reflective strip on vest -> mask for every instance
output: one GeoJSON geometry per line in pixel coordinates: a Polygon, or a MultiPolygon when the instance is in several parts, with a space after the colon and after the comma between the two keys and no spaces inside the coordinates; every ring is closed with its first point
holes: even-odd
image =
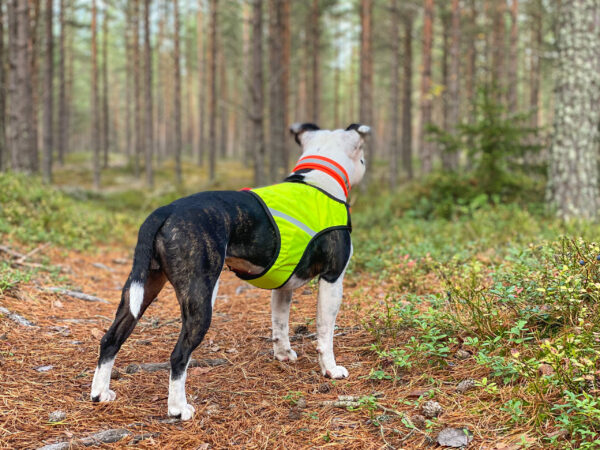
{"type": "Polygon", "coordinates": [[[273,217],[277,217],[285,220],[293,224],[304,231],[313,238],[316,233],[314,231],[298,220],[288,215],[276,210],[272,208],[268,208],[270,212],[273,217]]]}

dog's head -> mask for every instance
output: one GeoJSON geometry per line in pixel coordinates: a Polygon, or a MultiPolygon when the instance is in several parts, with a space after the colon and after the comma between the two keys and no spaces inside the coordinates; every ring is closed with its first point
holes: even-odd
{"type": "Polygon", "coordinates": [[[366,167],[364,152],[364,139],[371,131],[370,126],[358,124],[351,124],[346,129],[322,130],[316,125],[312,123],[295,123],[290,128],[290,132],[294,135],[296,142],[302,147],[302,157],[310,155],[320,155],[332,159],[342,165],[347,171],[351,185],[355,185],[363,178],[366,167]]]}

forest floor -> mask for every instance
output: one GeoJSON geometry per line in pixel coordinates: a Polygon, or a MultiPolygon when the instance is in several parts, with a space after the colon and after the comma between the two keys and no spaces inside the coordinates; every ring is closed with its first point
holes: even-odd
{"type": "MultiPolygon", "coordinates": [[[[369,350],[374,338],[361,325],[368,312],[385,297],[386,286],[377,280],[355,276],[348,281],[343,307],[338,317],[335,344],[337,360],[351,371],[349,379],[332,381],[320,376],[314,342],[316,290],[312,284],[298,290],[293,304],[290,322],[293,347],[300,357],[293,364],[274,361],[271,350],[269,292],[250,287],[226,270],[222,276],[211,329],[192,357],[218,366],[190,368],[187,380],[187,394],[197,412],[191,421],[183,422],[167,418],[168,370],[127,372],[131,364],[167,362],[180,330],[179,309],[172,288],[167,284],[156,302],[149,308],[118,355],[111,385],[118,397],[111,403],[91,403],[89,395],[100,339],[112,321],[131,262],[131,248],[102,248],[92,252],[62,250],[50,247],[42,250],[52,265],[60,267],[60,275],[49,277],[41,272],[0,296],[2,306],[34,323],[25,327],[5,318],[0,321],[0,370],[2,374],[0,446],[15,448],[35,448],[60,441],[75,445],[89,435],[111,429],[124,429],[131,433],[112,444],[102,444],[107,448],[129,446],[166,448],[313,448],[326,446],[337,448],[410,448],[437,447],[432,435],[404,426],[401,414],[412,417],[419,412],[409,404],[432,388],[432,378],[424,371],[393,383],[374,380],[368,375],[378,364],[377,355],[369,350]],[[89,302],[46,290],[52,286],[64,286],[106,299],[109,303],[89,302]],[[353,396],[354,400],[374,398],[384,409],[363,402],[356,408],[333,407],[324,402],[337,400],[340,395],[353,396]],[[50,413],[63,410],[65,418],[54,423],[49,420],[50,413]]],[[[518,433],[511,439],[498,437],[494,415],[469,414],[469,403],[480,403],[479,398],[456,394],[456,382],[473,375],[477,369],[467,361],[454,360],[450,367],[434,374],[441,387],[436,398],[446,409],[438,425],[468,428],[475,436],[470,448],[521,448],[507,444],[528,437],[518,433]]]]}

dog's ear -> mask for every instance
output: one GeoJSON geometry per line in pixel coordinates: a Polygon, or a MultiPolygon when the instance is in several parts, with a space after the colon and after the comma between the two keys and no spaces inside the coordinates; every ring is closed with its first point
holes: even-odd
{"type": "Polygon", "coordinates": [[[354,130],[358,132],[362,137],[364,137],[371,134],[371,128],[370,126],[356,123],[351,123],[346,129],[346,131],[354,130]]]}
{"type": "Polygon", "coordinates": [[[290,133],[294,135],[294,138],[298,145],[301,145],[300,138],[301,134],[307,131],[316,131],[321,129],[314,123],[295,123],[290,126],[290,133]]]}

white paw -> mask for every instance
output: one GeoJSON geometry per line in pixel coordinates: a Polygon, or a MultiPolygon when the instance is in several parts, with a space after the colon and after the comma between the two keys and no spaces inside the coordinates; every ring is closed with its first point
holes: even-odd
{"type": "Polygon", "coordinates": [[[98,395],[91,394],[92,401],[101,402],[109,402],[115,400],[116,396],[115,392],[109,389],[104,391],[103,391],[98,395]]]}
{"type": "Polygon", "coordinates": [[[330,369],[323,370],[323,375],[329,378],[336,379],[348,378],[349,374],[348,370],[345,367],[341,366],[335,366],[334,368],[330,369]]]}
{"type": "Polygon", "coordinates": [[[178,417],[183,421],[189,420],[194,416],[195,409],[191,404],[186,404],[182,407],[178,406],[170,406],[168,412],[169,416],[178,417]]]}
{"type": "Polygon", "coordinates": [[[296,361],[297,359],[297,354],[294,350],[290,349],[284,350],[286,349],[282,350],[275,350],[274,353],[275,358],[280,361],[296,361]]]}

